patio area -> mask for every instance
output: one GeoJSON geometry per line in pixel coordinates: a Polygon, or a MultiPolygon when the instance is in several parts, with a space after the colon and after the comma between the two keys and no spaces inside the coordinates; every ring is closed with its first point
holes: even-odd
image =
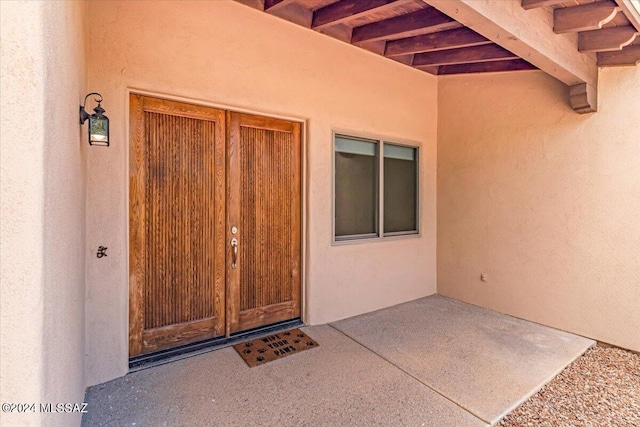
{"type": "Polygon", "coordinates": [[[82,426],[118,426],[353,425],[481,426],[495,423],[534,393],[594,344],[592,340],[494,312],[436,295],[326,325],[305,327],[304,331],[319,343],[321,347],[250,369],[234,349],[230,347],[132,373],[112,381],[89,388],[87,392],[88,412],[83,419],[82,426]]]}

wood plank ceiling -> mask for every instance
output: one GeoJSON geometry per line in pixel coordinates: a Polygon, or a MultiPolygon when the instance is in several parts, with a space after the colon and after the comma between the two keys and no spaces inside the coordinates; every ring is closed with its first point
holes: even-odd
{"type": "MultiPolygon", "coordinates": [[[[243,3],[298,24],[423,71],[436,75],[458,74],[536,69],[535,66],[430,6],[424,0],[237,0],[243,3]]],[[[578,50],[587,54],[596,53],[599,66],[636,65],[640,63],[640,38],[637,31],[614,0],[521,0],[523,9],[544,8],[553,16],[554,33],[578,33],[578,50]]]]}
{"type": "Polygon", "coordinates": [[[526,10],[541,7],[547,7],[553,9],[554,23],[554,32],[558,34],[567,33],[578,33],[578,51],[585,53],[596,53],[598,66],[604,67],[611,66],[632,66],[640,64],[640,29],[633,26],[616,1],[610,0],[522,0],[522,6],[526,10]]]}

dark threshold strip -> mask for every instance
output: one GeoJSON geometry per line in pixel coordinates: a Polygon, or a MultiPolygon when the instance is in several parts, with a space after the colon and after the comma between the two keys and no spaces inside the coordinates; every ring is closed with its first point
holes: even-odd
{"type": "Polygon", "coordinates": [[[265,335],[268,335],[304,325],[300,318],[296,318],[232,334],[230,337],[218,337],[152,353],[134,357],[129,359],[129,373],[174,361],[230,346],[265,335]]]}

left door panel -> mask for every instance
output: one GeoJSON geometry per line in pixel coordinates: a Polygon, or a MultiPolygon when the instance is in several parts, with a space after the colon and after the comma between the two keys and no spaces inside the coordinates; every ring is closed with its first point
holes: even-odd
{"type": "Polygon", "coordinates": [[[158,351],[222,335],[225,329],[225,111],[132,94],[130,98],[130,193],[129,197],[130,239],[129,297],[130,357],[158,351]]]}

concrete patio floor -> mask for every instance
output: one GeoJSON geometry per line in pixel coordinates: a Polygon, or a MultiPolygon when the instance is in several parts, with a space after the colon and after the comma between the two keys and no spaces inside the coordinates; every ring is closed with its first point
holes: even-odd
{"type": "Polygon", "coordinates": [[[304,327],[304,331],[319,343],[319,347],[250,369],[236,352],[230,347],[132,373],[107,383],[91,387],[87,392],[88,412],[83,419],[83,426],[310,426],[378,425],[399,426],[481,426],[495,423],[536,391],[595,343],[588,339],[436,295],[327,325],[304,327]]]}

